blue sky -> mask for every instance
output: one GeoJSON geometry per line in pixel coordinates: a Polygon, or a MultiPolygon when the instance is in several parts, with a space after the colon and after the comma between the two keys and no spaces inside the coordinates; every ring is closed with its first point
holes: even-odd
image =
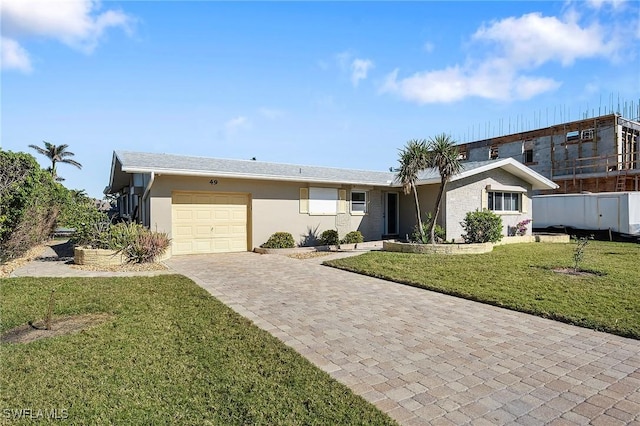
{"type": "Polygon", "coordinates": [[[397,165],[397,150],[410,138],[426,138],[444,132],[461,142],[583,118],[586,112],[597,115],[627,104],[629,118],[637,118],[640,95],[640,3],[634,1],[402,2],[199,2],[3,0],[2,4],[1,145],[4,150],[29,151],[28,144],[68,144],[83,167],[82,171],[62,164],[58,169],[67,187],[83,189],[98,198],[108,182],[113,149],[132,150],[315,165],[381,170],[397,165]]]}

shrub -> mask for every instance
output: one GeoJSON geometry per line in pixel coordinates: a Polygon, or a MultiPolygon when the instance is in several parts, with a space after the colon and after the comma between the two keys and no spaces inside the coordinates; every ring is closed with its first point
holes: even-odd
{"type": "Polygon", "coordinates": [[[51,174],[40,168],[34,157],[28,154],[0,150],[0,262],[14,258],[19,256],[35,245],[47,239],[53,230],[62,205],[66,188],[53,180],[51,174]]]}
{"type": "Polygon", "coordinates": [[[510,232],[509,232],[511,236],[525,236],[528,229],[527,225],[533,220],[529,219],[524,220],[519,222],[513,227],[508,227],[510,228],[510,232]]]}
{"type": "Polygon", "coordinates": [[[134,222],[130,223],[123,222],[110,226],[108,233],[107,240],[106,242],[107,248],[114,250],[121,250],[132,244],[134,244],[142,234],[149,232],[143,225],[134,222]]]}
{"type": "Polygon", "coordinates": [[[340,240],[339,241],[339,236],[337,231],[335,230],[329,229],[331,230],[326,230],[322,232],[320,239],[321,244],[324,245],[338,245],[340,240]]]}
{"type": "Polygon", "coordinates": [[[306,233],[301,235],[300,246],[305,247],[309,247],[316,246],[320,244],[320,239],[318,235],[318,229],[320,225],[319,224],[314,228],[308,225],[306,233]]]}
{"type": "Polygon", "coordinates": [[[163,233],[152,231],[142,228],[143,231],[136,235],[132,243],[123,248],[122,250],[129,263],[147,263],[155,261],[160,256],[165,253],[169,246],[170,240],[165,232],[163,233]]]}
{"type": "Polygon", "coordinates": [[[285,232],[277,232],[270,236],[266,243],[262,244],[261,247],[266,248],[295,248],[295,242],[291,233],[285,232]]]}
{"type": "MultiPolygon", "coordinates": [[[[433,216],[432,213],[428,213],[426,220],[422,223],[423,229],[424,239],[419,231],[419,225],[415,225],[414,228],[411,241],[417,243],[425,244],[430,243],[430,227],[433,220],[433,216]]],[[[441,242],[446,240],[446,231],[438,224],[436,224],[435,231],[435,236],[436,242],[441,242]]]]}
{"type": "Polygon", "coordinates": [[[74,245],[100,249],[110,249],[110,237],[111,223],[106,214],[97,211],[91,212],[87,211],[87,215],[82,220],[77,222],[72,227],[76,230],[70,240],[74,245]]]}
{"type": "Polygon", "coordinates": [[[573,253],[574,265],[574,272],[577,272],[581,269],[579,268],[580,264],[584,258],[585,251],[587,246],[589,242],[589,237],[579,237],[581,238],[575,237],[576,246],[573,253]]]}
{"type": "Polygon", "coordinates": [[[465,232],[463,236],[466,243],[474,243],[497,242],[502,238],[502,219],[497,215],[486,209],[482,211],[468,212],[465,217],[461,225],[465,232]]]}
{"type": "Polygon", "coordinates": [[[342,239],[341,243],[346,244],[353,244],[362,243],[364,240],[362,233],[359,231],[352,231],[348,233],[347,233],[343,239],[342,239]]]}
{"type": "Polygon", "coordinates": [[[79,191],[69,190],[66,195],[63,206],[57,221],[57,225],[66,227],[76,230],[70,240],[74,245],[89,246],[96,248],[108,248],[109,232],[111,223],[107,215],[96,207],[94,200],[79,191]]]}

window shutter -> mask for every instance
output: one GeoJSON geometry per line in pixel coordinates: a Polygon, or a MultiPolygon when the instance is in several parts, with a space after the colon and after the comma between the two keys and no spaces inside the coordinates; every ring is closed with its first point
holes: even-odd
{"type": "Polygon", "coordinates": [[[481,191],[481,210],[489,209],[488,208],[488,194],[486,189],[484,187],[481,191]]]}
{"type": "Polygon", "coordinates": [[[300,197],[299,210],[300,213],[309,213],[309,189],[307,188],[300,188],[299,193],[300,197]]]}
{"type": "Polygon", "coordinates": [[[521,196],[521,212],[523,213],[527,213],[528,211],[529,198],[527,194],[526,193],[522,193],[521,196]]]}
{"type": "Polygon", "coordinates": [[[346,191],[346,190],[342,189],[341,188],[338,192],[338,199],[339,197],[338,204],[338,213],[347,213],[346,191]]]}

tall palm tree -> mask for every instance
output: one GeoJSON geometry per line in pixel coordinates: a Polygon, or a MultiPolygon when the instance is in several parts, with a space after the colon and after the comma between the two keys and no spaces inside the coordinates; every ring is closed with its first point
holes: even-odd
{"type": "Polygon", "coordinates": [[[436,208],[430,228],[430,239],[432,244],[435,244],[435,232],[436,222],[440,211],[442,198],[446,185],[452,177],[460,172],[462,167],[459,157],[459,152],[454,140],[449,136],[443,133],[430,139],[428,145],[429,154],[428,161],[428,166],[438,169],[440,176],[441,183],[436,203],[436,208]]]}
{"type": "Polygon", "coordinates": [[[408,194],[413,191],[415,201],[417,222],[420,234],[424,241],[424,234],[416,185],[415,184],[418,179],[418,175],[429,166],[429,158],[427,141],[423,139],[422,140],[414,139],[407,142],[404,148],[400,149],[399,156],[399,160],[400,166],[396,172],[395,180],[403,185],[403,193],[408,194]]]}
{"type": "Polygon", "coordinates": [[[64,163],[73,165],[81,169],[82,165],[78,162],[70,158],[75,155],[73,152],[67,151],[68,145],[64,144],[57,146],[43,140],[44,148],[36,145],[30,144],[29,147],[37,151],[38,153],[43,155],[50,159],[52,164],[50,168],[47,169],[56,180],[64,180],[57,177],[56,163],[64,163]]]}

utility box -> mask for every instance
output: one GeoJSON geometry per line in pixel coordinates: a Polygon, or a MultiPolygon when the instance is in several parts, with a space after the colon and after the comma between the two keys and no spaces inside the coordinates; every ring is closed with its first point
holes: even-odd
{"type": "Polygon", "coordinates": [[[600,193],[570,194],[545,195],[532,197],[532,211],[533,227],[539,229],[543,228],[564,227],[586,230],[603,231],[610,230],[617,233],[634,236],[640,236],[640,192],[604,192],[600,193]]]}

